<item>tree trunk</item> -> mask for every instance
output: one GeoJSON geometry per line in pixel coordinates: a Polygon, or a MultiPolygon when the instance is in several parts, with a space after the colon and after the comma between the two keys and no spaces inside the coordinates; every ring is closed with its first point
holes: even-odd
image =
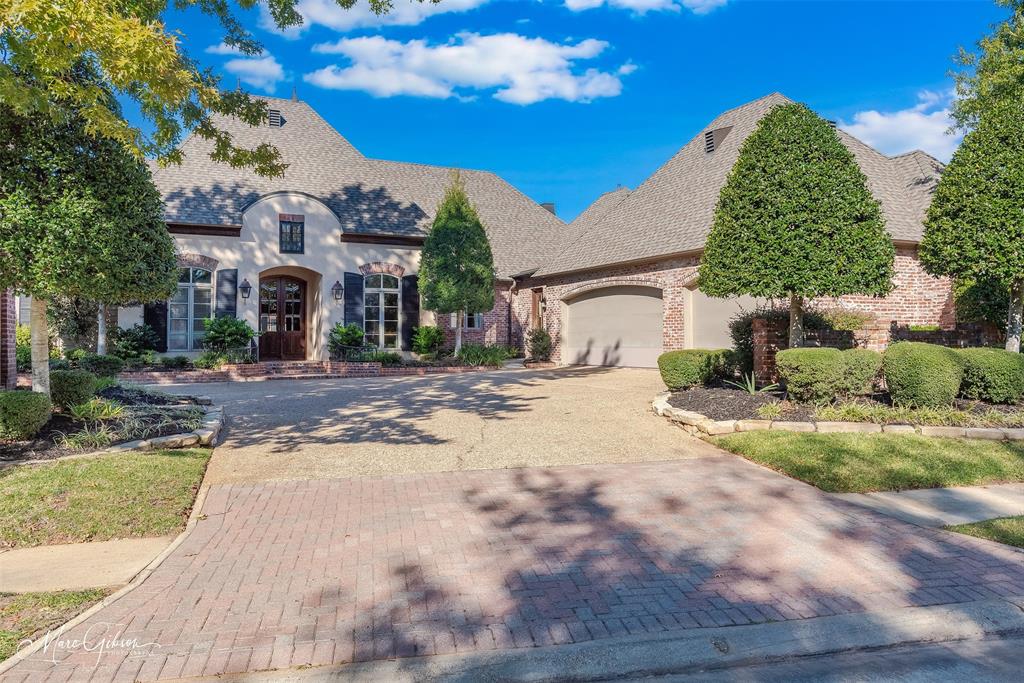
{"type": "Polygon", "coordinates": [[[789,348],[798,348],[804,346],[805,339],[804,320],[804,300],[802,296],[791,293],[790,303],[789,348]]]}
{"type": "Polygon", "coordinates": [[[1024,326],[1024,278],[1014,283],[1011,287],[1005,350],[1013,352],[1020,352],[1021,348],[1022,326],[1024,326]]]}
{"type": "Polygon", "coordinates": [[[97,322],[98,324],[97,334],[96,353],[104,356],[107,352],[107,341],[106,306],[100,303],[97,322]]]}
{"type": "Polygon", "coordinates": [[[31,358],[32,380],[32,390],[39,393],[50,394],[49,372],[49,332],[47,316],[47,301],[37,296],[32,296],[30,311],[31,358]]]}
{"type": "Polygon", "coordinates": [[[462,344],[462,338],[463,316],[464,314],[461,310],[456,313],[455,347],[454,352],[457,356],[461,350],[462,344]]]}

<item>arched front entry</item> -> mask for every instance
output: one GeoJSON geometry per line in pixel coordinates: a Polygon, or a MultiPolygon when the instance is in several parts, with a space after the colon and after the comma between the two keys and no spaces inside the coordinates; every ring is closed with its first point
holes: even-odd
{"type": "Polygon", "coordinates": [[[565,301],[565,338],[562,357],[568,364],[643,367],[654,367],[662,351],[663,309],[661,289],[647,286],[619,285],[586,291],[565,301]]]}
{"type": "Polygon", "coordinates": [[[307,335],[308,317],[307,286],[305,281],[293,276],[275,275],[261,277],[259,288],[259,343],[261,360],[305,360],[307,356],[307,335]]]}

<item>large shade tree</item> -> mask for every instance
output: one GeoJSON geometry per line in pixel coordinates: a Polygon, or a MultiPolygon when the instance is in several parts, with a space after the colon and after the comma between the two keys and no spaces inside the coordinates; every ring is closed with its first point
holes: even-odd
{"type": "Polygon", "coordinates": [[[1024,316],[1024,101],[1006,101],[999,105],[988,107],[958,149],[943,174],[928,212],[921,250],[922,264],[933,274],[951,276],[961,281],[989,283],[1009,293],[1009,308],[1006,320],[1006,350],[1020,351],[1022,324],[1024,316]]]}
{"type": "MultiPolygon", "coordinates": [[[[148,155],[167,163],[180,160],[179,141],[186,130],[213,142],[212,158],[239,167],[248,167],[263,175],[279,175],[285,168],[277,149],[265,143],[252,148],[239,147],[228,133],[216,127],[215,113],[235,117],[257,126],[267,117],[266,103],[237,90],[221,89],[216,73],[201,66],[185,51],[178,34],[163,23],[172,10],[197,10],[219,21],[225,44],[250,57],[262,54],[261,46],[235,16],[235,8],[247,11],[262,6],[279,29],[303,24],[297,0],[70,0],[60,2],[33,0],[0,0],[0,100],[21,116],[62,116],[60,109],[77,110],[90,134],[116,140],[139,157],[148,155]],[[148,126],[132,125],[106,95],[110,92],[134,102],[148,126]],[[102,78],[89,84],[74,80],[74,67],[83,62],[91,64],[102,78]]],[[[379,15],[392,9],[392,0],[367,0],[370,9],[379,15]]],[[[334,0],[340,8],[351,9],[358,0],[334,0]]]]}
{"type": "Polygon", "coordinates": [[[495,305],[494,285],[495,277],[492,251],[484,227],[470,201],[460,177],[456,172],[438,208],[430,231],[422,248],[419,275],[419,287],[425,308],[443,314],[456,314],[455,353],[460,352],[462,344],[462,331],[466,312],[490,311],[495,305]]]}
{"type": "Polygon", "coordinates": [[[699,284],[701,291],[716,297],[743,295],[771,298],[788,298],[790,305],[790,346],[802,346],[804,338],[803,316],[806,298],[835,297],[850,294],[885,295],[892,287],[894,246],[886,231],[879,204],[867,188],[865,176],[833,127],[801,104],[779,105],[761,119],[755,131],[747,138],[721,192],[700,267],[699,284]]]}
{"type": "MultiPolygon", "coordinates": [[[[0,105],[0,287],[31,295],[32,377],[34,391],[49,392],[47,301],[56,296],[79,297],[107,305],[167,298],[174,290],[177,270],[174,244],[162,220],[162,202],[147,165],[126,151],[116,140],[89,135],[87,118],[71,111],[55,119],[45,115],[22,116],[6,105],[0,105]]],[[[92,81],[88,68],[75,67],[82,83],[92,81]]],[[[103,105],[116,112],[117,106],[109,94],[103,105]]]]}

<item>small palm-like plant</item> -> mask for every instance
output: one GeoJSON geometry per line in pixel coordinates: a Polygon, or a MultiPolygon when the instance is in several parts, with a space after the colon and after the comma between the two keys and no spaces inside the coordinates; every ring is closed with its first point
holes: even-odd
{"type": "Polygon", "coordinates": [[[752,372],[742,375],[741,381],[723,380],[727,384],[733,386],[752,395],[774,391],[780,388],[778,384],[772,384],[759,388],[757,386],[756,380],[752,372]]]}

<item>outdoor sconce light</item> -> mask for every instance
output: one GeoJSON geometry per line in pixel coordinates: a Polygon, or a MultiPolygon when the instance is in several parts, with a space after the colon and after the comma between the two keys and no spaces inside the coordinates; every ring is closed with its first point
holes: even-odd
{"type": "Polygon", "coordinates": [[[243,282],[240,284],[239,289],[241,296],[243,300],[247,300],[251,293],[252,289],[251,285],[247,279],[243,279],[243,282]]]}
{"type": "Polygon", "coordinates": [[[343,298],[344,290],[343,286],[340,282],[336,280],[331,290],[335,301],[341,301],[343,298]]]}

